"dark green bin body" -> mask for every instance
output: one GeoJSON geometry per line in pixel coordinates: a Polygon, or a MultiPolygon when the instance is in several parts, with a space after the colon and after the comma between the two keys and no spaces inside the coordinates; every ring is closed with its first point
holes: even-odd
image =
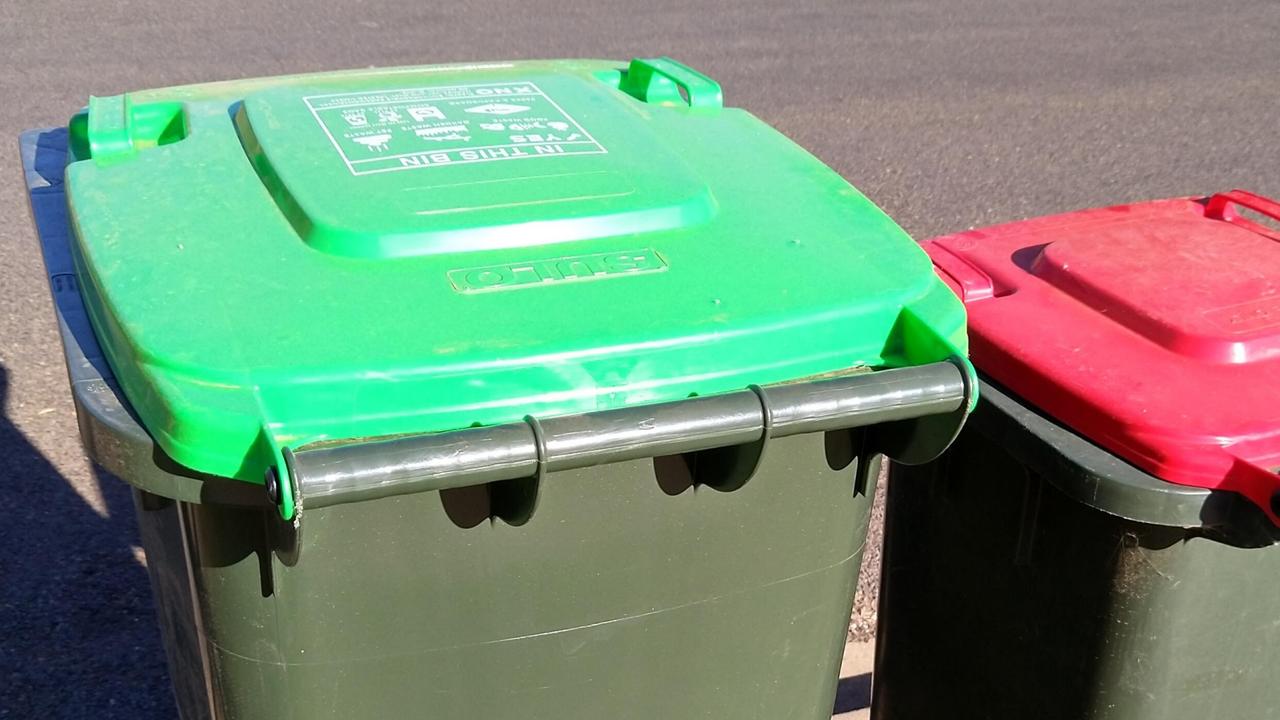
{"type": "Polygon", "coordinates": [[[855,494],[855,468],[833,471],[826,464],[821,433],[782,440],[770,447],[758,476],[735,493],[692,488],[672,497],[659,487],[652,462],[638,461],[547,476],[535,521],[520,527],[487,521],[465,529],[468,499],[454,491],[410,495],[309,511],[301,544],[304,561],[290,567],[275,549],[283,539],[272,509],[232,508],[174,502],[140,494],[139,519],[183,718],[209,718],[209,696],[218,709],[212,717],[240,718],[820,718],[829,717],[865,534],[875,468],[868,464],[867,485],[855,494]]]}
{"type": "Polygon", "coordinates": [[[1280,717],[1280,550],[1267,519],[1253,506],[1235,496],[1166,483],[1146,474],[1041,415],[997,387],[982,384],[979,406],[948,454],[927,466],[894,468],[889,487],[872,715],[878,720],[932,718],[1165,720],[1280,717]]]}

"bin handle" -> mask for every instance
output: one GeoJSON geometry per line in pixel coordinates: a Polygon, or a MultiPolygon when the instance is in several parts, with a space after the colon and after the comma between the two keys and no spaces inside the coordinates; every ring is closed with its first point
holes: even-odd
{"type": "Polygon", "coordinates": [[[299,511],[378,498],[531,477],[551,472],[645,458],[695,452],[808,433],[839,430],[952,413],[968,406],[970,389],[960,363],[942,362],[915,367],[868,372],[744,390],[665,403],[546,418],[516,423],[345,444],[284,450],[285,469],[299,511]]]}
{"type": "Polygon", "coordinates": [[[1235,224],[1280,242],[1280,232],[1241,217],[1230,209],[1233,204],[1243,207],[1280,221],[1280,202],[1240,189],[1235,189],[1230,191],[1213,195],[1206,202],[1205,217],[1235,224]]]}
{"type": "Polygon", "coordinates": [[[618,89],[640,100],[651,103],[668,102],[682,102],[693,108],[721,108],[723,103],[722,90],[718,83],[705,75],[668,57],[650,59],[638,58],[632,59],[618,89]]]}

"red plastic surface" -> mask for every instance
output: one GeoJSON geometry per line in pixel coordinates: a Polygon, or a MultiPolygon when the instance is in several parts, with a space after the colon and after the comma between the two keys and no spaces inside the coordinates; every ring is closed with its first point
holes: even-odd
{"type": "Polygon", "coordinates": [[[1182,198],[1091,210],[1019,222],[937,238],[924,243],[940,274],[965,302],[970,315],[971,356],[979,369],[1071,428],[1154,475],[1173,483],[1233,491],[1248,497],[1280,525],[1280,367],[1280,233],[1239,215],[1239,206],[1280,220],[1280,203],[1238,190],[1202,199],[1182,198]]]}

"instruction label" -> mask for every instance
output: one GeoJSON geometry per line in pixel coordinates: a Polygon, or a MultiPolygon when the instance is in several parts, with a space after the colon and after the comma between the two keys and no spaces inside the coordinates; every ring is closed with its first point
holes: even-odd
{"type": "Polygon", "coordinates": [[[509,82],[309,96],[303,99],[352,174],[361,175],[434,166],[565,155],[599,154],[608,152],[584,128],[532,82],[509,82]]]}

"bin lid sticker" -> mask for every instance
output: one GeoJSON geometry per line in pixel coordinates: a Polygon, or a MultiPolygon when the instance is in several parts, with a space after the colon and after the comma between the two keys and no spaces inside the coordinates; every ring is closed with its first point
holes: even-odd
{"type": "Polygon", "coordinates": [[[533,82],[509,82],[427,87],[305,96],[303,100],[332,143],[348,170],[356,176],[427,167],[553,156],[599,154],[608,152],[585,128],[533,82]]]}

